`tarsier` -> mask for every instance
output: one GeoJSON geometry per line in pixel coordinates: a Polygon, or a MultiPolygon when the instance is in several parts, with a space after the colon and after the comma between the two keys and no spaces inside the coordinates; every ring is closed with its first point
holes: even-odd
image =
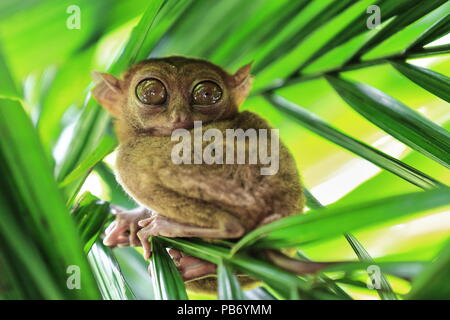
{"type": "MultiPolygon", "coordinates": [[[[302,212],[303,206],[302,190],[294,159],[282,144],[279,148],[279,171],[272,175],[260,175],[261,164],[174,164],[171,158],[172,149],[177,142],[170,140],[173,130],[180,128],[192,130],[194,121],[202,121],[203,129],[216,128],[223,132],[227,129],[271,129],[266,121],[255,114],[247,111],[239,113],[238,108],[247,96],[251,86],[250,65],[246,65],[231,75],[218,66],[206,61],[179,57],[169,57],[158,59],[150,59],[136,64],[126,71],[121,79],[105,73],[95,73],[97,84],[93,91],[93,96],[115,119],[115,129],[119,142],[116,166],[117,179],[124,189],[142,208],[117,214],[116,220],[106,231],[105,244],[109,246],[143,245],[145,258],[149,258],[152,250],[148,241],[149,236],[184,237],[197,237],[205,239],[235,239],[262,225],[283,217],[302,212]]],[[[174,250],[169,251],[188,287],[193,290],[212,291],[214,287],[215,265],[174,250]]]]}

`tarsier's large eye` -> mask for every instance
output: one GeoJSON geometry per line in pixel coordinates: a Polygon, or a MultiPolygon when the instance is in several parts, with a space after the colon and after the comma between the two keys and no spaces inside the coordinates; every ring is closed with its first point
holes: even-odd
{"type": "Polygon", "coordinates": [[[163,104],[166,100],[167,93],[164,84],[160,81],[156,79],[145,79],[140,82],[136,87],[136,95],[139,100],[144,104],[153,105],[159,105],[163,104]]]}
{"type": "Polygon", "coordinates": [[[219,101],[222,96],[222,89],[215,83],[211,81],[203,81],[195,86],[192,93],[192,97],[194,104],[201,105],[209,105],[214,104],[219,101]]]}

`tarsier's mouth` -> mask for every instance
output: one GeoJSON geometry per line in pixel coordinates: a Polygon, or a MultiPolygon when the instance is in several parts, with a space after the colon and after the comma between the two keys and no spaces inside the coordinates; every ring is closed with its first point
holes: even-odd
{"type": "Polygon", "coordinates": [[[179,121],[181,122],[171,123],[170,128],[173,129],[180,129],[178,128],[190,129],[194,127],[194,123],[191,121],[179,121]]]}
{"type": "Polygon", "coordinates": [[[194,123],[191,121],[180,121],[182,122],[171,123],[167,126],[163,127],[153,127],[147,130],[147,131],[157,135],[170,135],[174,130],[179,129],[185,129],[189,130],[193,128],[194,128],[194,123]]]}

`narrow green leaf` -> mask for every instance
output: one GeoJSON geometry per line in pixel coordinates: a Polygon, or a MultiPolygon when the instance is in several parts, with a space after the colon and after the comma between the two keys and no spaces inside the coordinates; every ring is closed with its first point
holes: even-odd
{"type": "Polygon", "coordinates": [[[246,235],[232,248],[231,253],[233,254],[250,245],[267,248],[278,248],[293,247],[339,235],[358,229],[419,213],[427,210],[440,208],[450,204],[450,188],[444,187],[427,191],[411,193],[343,207],[336,207],[317,210],[305,215],[297,215],[284,218],[258,228],[246,235]]]}
{"type": "Polygon", "coordinates": [[[2,165],[8,172],[9,187],[3,191],[13,197],[16,207],[22,213],[14,215],[10,223],[9,230],[16,226],[24,236],[28,243],[35,243],[39,249],[38,254],[47,258],[46,262],[52,270],[57,270],[53,276],[58,280],[57,284],[64,296],[68,298],[76,296],[80,298],[93,299],[98,298],[98,292],[90,269],[82,250],[82,245],[73,220],[64,204],[63,198],[54,181],[51,166],[38,139],[38,135],[29,118],[18,101],[0,99],[0,155],[3,160],[2,165]],[[69,290],[66,285],[66,270],[71,264],[79,267],[83,275],[81,279],[81,290],[69,290]],[[26,217],[26,224],[20,219],[26,217]],[[33,229],[27,232],[28,226],[33,229]],[[38,238],[33,235],[40,234],[38,238]]]}
{"type": "Polygon", "coordinates": [[[445,166],[450,168],[450,133],[446,130],[421,115],[395,99],[374,88],[364,84],[351,82],[334,76],[326,76],[329,82],[346,102],[355,110],[367,119],[391,135],[412,148],[422,153],[445,166]]]}
{"type": "MultiPolygon", "coordinates": [[[[360,260],[364,262],[370,262],[375,263],[371,256],[365,249],[359,241],[352,235],[347,233],[345,237],[350,244],[352,248],[355,252],[360,260]]],[[[397,297],[383,273],[379,273],[380,280],[380,284],[381,288],[376,290],[382,300],[397,300],[397,297]]]]}
{"type": "Polygon", "coordinates": [[[450,53],[450,45],[448,42],[447,44],[428,46],[420,49],[416,49],[414,52],[408,53],[406,55],[407,57],[412,59],[415,58],[421,58],[434,56],[441,55],[445,55],[449,53],[450,53]]]}
{"type": "Polygon", "coordinates": [[[427,29],[407,47],[404,51],[409,51],[415,48],[422,47],[444,36],[448,33],[448,26],[450,23],[450,13],[449,13],[443,17],[427,29]]]}
{"type": "Polygon", "coordinates": [[[308,207],[308,208],[317,210],[318,209],[324,208],[324,207],[312,194],[307,188],[304,188],[303,191],[304,194],[306,199],[306,204],[308,207]]]}
{"type": "Polygon", "coordinates": [[[19,90],[10,72],[8,67],[8,63],[4,54],[0,43],[0,98],[21,99],[22,95],[19,90]]]}
{"type": "MultiPolygon", "coordinates": [[[[373,262],[372,258],[367,251],[357,239],[350,233],[345,233],[345,237],[360,260],[364,262],[373,262]]],[[[382,300],[397,300],[397,298],[385,276],[381,272],[380,276],[381,284],[381,289],[377,290],[382,300]]],[[[325,207],[305,188],[304,192],[306,196],[308,206],[312,209],[321,209],[325,207]]],[[[345,295],[346,293],[338,286],[332,281],[325,276],[321,276],[323,280],[333,286],[333,289],[345,295]]],[[[310,260],[303,257],[301,257],[306,260],[310,260]]]]}
{"type": "Polygon", "coordinates": [[[262,287],[259,287],[254,289],[246,291],[244,294],[246,298],[246,300],[277,300],[275,296],[270,293],[266,288],[262,287]]]}
{"type": "MultiPolygon", "coordinates": [[[[185,253],[219,265],[222,260],[225,261],[240,271],[264,282],[277,292],[283,299],[290,299],[299,292],[301,298],[319,299],[317,291],[307,285],[306,281],[263,260],[252,257],[242,253],[230,258],[230,250],[213,244],[204,242],[198,239],[189,239],[157,237],[167,246],[172,247],[185,253]]],[[[330,298],[329,294],[327,297],[330,298]]]]}
{"type": "Polygon", "coordinates": [[[155,299],[164,300],[187,300],[187,295],[183,280],[182,279],[180,274],[171,258],[164,247],[153,237],[150,239],[152,248],[152,255],[149,268],[151,275],[155,299]]]}
{"type": "Polygon", "coordinates": [[[72,213],[73,216],[77,224],[78,231],[84,243],[84,252],[87,254],[94,243],[102,231],[105,224],[109,218],[110,207],[108,203],[101,201],[90,193],[86,191],[80,198],[72,213]]]}
{"type": "MultiPolygon", "coordinates": [[[[110,122],[111,118],[91,97],[86,104],[77,124],[70,142],[71,147],[65,156],[61,164],[57,168],[57,176],[59,181],[62,181],[88,154],[94,150],[105,133],[106,129],[110,122]]],[[[141,51],[148,36],[156,16],[165,0],[156,0],[150,2],[142,17],[133,30],[122,53],[109,69],[110,73],[117,74],[122,72],[142,55],[141,51]]]]}
{"type": "MultiPolygon", "coordinates": [[[[17,11],[13,14],[8,14],[9,10],[0,10],[5,17],[0,19],[1,38],[4,42],[5,51],[10,53],[8,59],[15,75],[21,79],[30,73],[43,69],[52,64],[58,64],[78,53],[86,46],[93,42],[103,33],[105,25],[110,21],[110,13],[117,10],[117,2],[101,0],[95,1],[78,0],[76,4],[81,8],[81,28],[75,31],[65,26],[70,16],[65,12],[73,3],[62,1],[41,0],[37,1],[32,0],[22,4],[17,2],[13,5],[17,11]]],[[[122,16],[130,18],[126,12],[121,12],[122,16]]]]}
{"type": "Polygon", "coordinates": [[[93,246],[88,256],[90,262],[101,293],[104,300],[136,300],[135,296],[123,278],[120,268],[113,254],[111,249],[103,245],[99,239],[93,246]]]}
{"type": "MultiPolygon", "coordinates": [[[[368,31],[367,26],[368,13],[365,11],[349,22],[347,26],[321,47],[298,68],[295,73],[299,73],[308,65],[331,50],[351,39],[352,39],[365,31],[368,31]]],[[[382,1],[374,2],[373,5],[378,5],[382,14],[382,19],[386,21],[396,14],[401,14],[402,10],[410,6],[413,1],[409,0],[404,0],[400,1],[382,1]]]]}
{"type": "Polygon", "coordinates": [[[0,50],[0,65],[3,88],[10,88],[4,91],[15,100],[0,98],[0,169],[2,173],[2,195],[0,199],[0,229],[5,238],[2,242],[4,254],[11,253],[8,259],[1,262],[9,265],[8,270],[13,271],[16,282],[12,284],[18,293],[31,299],[45,298],[50,299],[61,298],[72,299],[76,298],[95,299],[99,296],[94,279],[81,247],[81,241],[77,234],[75,225],[65,205],[54,180],[49,160],[45,155],[32,123],[20,102],[21,98],[9,69],[3,58],[3,54],[0,50]],[[68,290],[66,269],[70,266],[77,266],[84,275],[81,279],[81,290],[68,290]]]}
{"type": "Polygon", "coordinates": [[[136,297],[137,300],[154,300],[153,291],[151,280],[148,270],[148,262],[144,260],[142,254],[132,247],[125,247],[123,248],[114,248],[113,253],[120,267],[122,275],[136,297]]]}
{"type": "Polygon", "coordinates": [[[444,247],[435,260],[431,262],[427,268],[416,278],[414,279],[413,286],[407,297],[409,299],[420,300],[429,299],[440,300],[438,299],[448,300],[450,297],[450,285],[449,281],[450,277],[450,241],[444,247]]]}
{"type": "MultiPolygon", "coordinates": [[[[410,281],[413,278],[420,274],[426,268],[429,263],[421,261],[399,261],[389,262],[353,262],[337,264],[326,268],[321,271],[324,272],[335,272],[339,271],[342,272],[349,273],[362,270],[368,272],[370,267],[375,266],[379,268],[381,272],[387,274],[410,281]]],[[[341,281],[341,279],[336,281],[341,281]]]]}
{"type": "MultiPolygon", "coordinates": [[[[345,234],[346,239],[350,244],[355,252],[359,256],[364,253],[366,257],[371,258],[367,252],[364,248],[357,240],[357,239],[350,234],[345,234]],[[358,248],[356,245],[354,244],[358,244],[358,248]],[[360,248],[362,250],[357,250],[360,248]]],[[[307,188],[304,188],[304,192],[307,200],[308,207],[312,209],[317,210],[324,208],[324,206],[311,194],[307,188]]],[[[352,299],[351,297],[330,279],[322,274],[320,277],[325,283],[326,281],[334,291],[343,295],[343,297],[352,299]]],[[[311,261],[307,257],[302,254],[298,249],[297,254],[302,260],[311,261]]]]}
{"type": "Polygon", "coordinates": [[[217,273],[218,289],[218,298],[221,300],[244,300],[244,296],[241,290],[240,285],[236,277],[231,270],[231,268],[222,260],[218,265],[217,273]]]}
{"type": "Polygon", "coordinates": [[[97,147],[99,142],[103,136],[111,120],[110,116],[92,99],[90,99],[85,106],[79,119],[77,120],[74,132],[69,141],[70,147],[65,154],[61,162],[56,165],[56,176],[58,181],[63,181],[68,174],[77,167],[79,163],[97,147]]]}
{"type": "Polygon", "coordinates": [[[427,189],[443,184],[412,167],[364,143],[341,132],[325,122],[316,115],[301,107],[275,94],[266,94],[266,99],[279,109],[292,117],[299,122],[306,128],[356,154],[380,167],[393,173],[411,183],[425,189],[427,189]]]}
{"type": "Polygon", "coordinates": [[[108,135],[104,135],[98,145],[96,149],[82,161],[79,164],[74,170],[69,173],[59,185],[60,188],[64,187],[82,177],[89,171],[100,161],[114,150],[117,145],[117,140],[108,135]]]}
{"type": "Polygon", "coordinates": [[[348,62],[360,59],[364,54],[390,37],[403,29],[407,26],[416,21],[430,12],[442,4],[446,2],[445,0],[429,0],[425,2],[414,2],[408,9],[401,13],[396,16],[388,25],[383,28],[376,34],[371,38],[356,52],[347,60],[348,62]]]}
{"type": "Polygon", "coordinates": [[[132,209],[138,206],[123,189],[121,185],[119,185],[113,172],[103,161],[95,166],[94,171],[100,176],[102,180],[109,188],[110,202],[121,207],[128,209],[132,209]]]}
{"type": "MultiPolygon", "coordinates": [[[[305,39],[325,23],[344,11],[353,4],[353,1],[343,0],[338,2],[330,2],[323,8],[313,16],[311,16],[308,22],[302,27],[297,29],[291,34],[279,45],[270,52],[256,63],[253,72],[256,74],[266,67],[279,57],[290,51],[301,43],[305,39]]],[[[310,1],[309,6],[315,5],[316,4],[310,1]]]]}
{"type": "Polygon", "coordinates": [[[212,3],[208,0],[195,0],[182,17],[165,36],[163,41],[157,46],[152,54],[156,56],[164,56],[171,55],[175,53],[181,53],[186,56],[190,56],[202,58],[207,58],[211,56],[211,52],[215,51],[235,30],[239,30],[243,22],[249,19],[251,12],[262,5],[267,0],[242,1],[238,0],[218,1],[212,3]],[[207,8],[207,14],[205,14],[205,8],[207,8]]]}
{"type": "Polygon", "coordinates": [[[308,0],[291,1],[285,0],[279,1],[264,1],[255,14],[249,19],[243,19],[242,23],[233,35],[222,39],[220,46],[214,51],[210,59],[220,65],[235,65],[245,59],[252,56],[252,53],[260,48],[260,44],[266,39],[269,39],[276,35],[281,28],[290,22],[292,18],[296,16],[307,4],[308,0]]]}
{"type": "Polygon", "coordinates": [[[117,73],[123,71],[129,66],[138,61],[145,43],[148,38],[156,17],[158,13],[167,0],[154,0],[150,1],[139,22],[133,29],[122,54],[109,70],[113,73],[117,73]]]}
{"type": "Polygon", "coordinates": [[[147,37],[145,39],[142,44],[142,46],[136,56],[135,62],[142,60],[147,59],[152,51],[158,43],[173,25],[177,22],[180,17],[192,4],[192,0],[179,1],[175,0],[167,0],[162,6],[160,10],[156,16],[147,37]]]}
{"type": "Polygon", "coordinates": [[[264,93],[269,93],[275,90],[279,89],[300,83],[317,79],[324,77],[325,75],[350,71],[366,68],[387,63],[392,59],[401,59],[405,60],[410,59],[422,58],[440,55],[444,55],[450,53],[450,44],[446,44],[442,45],[438,45],[430,47],[414,49],[416,50],[400,53],[395,53],[390,55],[362,61],[355,61],[342,65],[324,70],[317,71],[310,74],[293,73],[288,78],[282,79],[278,79],[268,86],[252,91],[251,95],[256,95],[264,93]]]}
{"type": "MultiPolygon", "coordinates": [[[[21,297],[31,299],[55,299],[70,298],[71,294],[65,294],[64,289],[60,285],[62,278],[50,271],[48,263],[49,257],[49,252],[55,254],[51,251],[45,251],[40,249],[45,245],[46,239],[38,238],[32,238],[30,233],[26,232],[26,220],[20,219],[26,212],[20,198],[16,200],[14,194],[11,194],[9,190],[13,190],[11,185],[1,181],[2,190],[6,190],[6,194],[0,194],[0,258],[0,269],[3,273],[2,274],[2,281],[6,282],[8,290],[4,290],[6,295],[11,295],[12,299],[21,297]],[[3,276],[3,275],[9,273],[10,277],[3,277],[3,276]]],[[[7,176],[7,172],[1,170],[2,176],[7,176]]]]}
{"type": "Polygon", "coordinates": [[[335,294],[336,294],[340,296],[342,300],[353,300],[353,298],[343,289],[337,284],[337,280],[334,280],[325,276],[326,275],[320,275],[321,282],[322,280],[330,290],[331,289],[335,294]]]}
{"type": "MultiPolygon", "coordinates": [[[[336,284],[335,281],[323,274],[320,274],[316,276],[317,280],[323,283],[327,288],[329,290],[335,294],[340,295],[341,299],[348,300],[352,300],[352,297],[348,295],[345,291],[336,284]]],[[[297,249],[295,256],[297,259],[305,261],[313,261],[308,257],[299,249],[297,249]]]]}
{"type": "Polygon", "coordinates": [[[90,71],[92,70],[92,61],[95,53],[96,45],[92,46],[78,53],[56,69],[54,77],[49,86],[48,90],[40,90],[39,101],[40,106],[39,117],[37,121],[37,126],[43,146],[49,154],[57,141],[63,128],[63,117],[67,110],[74,106],[81,107],[85,96],[88,90],[87,87],[91,81],[90,71]],[[67,90],[68,86],[72,89],[67,90]]]}
{"type": "Polygon", "coordinates": [[[397,61],[390,61],[391,65],[393,66],[400,72],[405,76],[418,85],[446,101],[450,103],[450,78],[444,75],[425,68],[419,67],[408,63],[397,61]]]}

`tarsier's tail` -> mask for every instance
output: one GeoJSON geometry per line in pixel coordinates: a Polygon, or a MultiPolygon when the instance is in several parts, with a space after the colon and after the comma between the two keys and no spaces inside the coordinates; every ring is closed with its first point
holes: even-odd
{"type": "Polygon", "coordinates": [[[339,263],[341,262],[322,262],[304,261],[292,258],[278,251],[272,250],[265,250],[264,253],[267,259],[274,264],[279,267],[287,271],[300,275],[309,274],[313,274],[318,272],[325,268],[339,263]]]}
{"type": "MultiPolygon", "coordinates": [[[[217,275],[211,275],[206,277],[185,282],[186,287],[189,291],[193,293],[206,295],[211,296],[217,296],[218,285],[217,280],[217,275]]],[[[261,282],[246,275],[237,274],[237,279],[240,285],[243,290],[249,290],[257,287],[261,285],[261,282]]]]}
{"type": "MultiPolygon", "coordinates": [[[[343,262],[322,262],[304,261],[292,258],[279,251],[271,250],[264,250],[264,254],[267,260],[271,262],[275,265],[285,270],[299,275],[314,274],[328,267],[343,262]]],[[[205,277],[191,280],[185,282],[187,289],[194,293],[212,295],[217,295],[217,275],[213,275],[209,275],[205,277]]],[[[238,274],[237,277],[242,289],[247,290],[254,288],[262,284],[261,282],[247,275],[238,274]]]]}

